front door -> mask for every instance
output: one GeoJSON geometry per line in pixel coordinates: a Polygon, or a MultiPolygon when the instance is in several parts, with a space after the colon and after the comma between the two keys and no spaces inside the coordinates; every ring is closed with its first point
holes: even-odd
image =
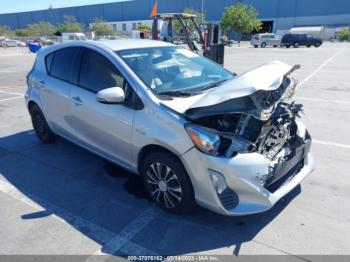
{"type": "Polygon", "coordinates": [[[123,104],[103,104],[96,101],[96,93],[103,89],[113,87],[121,87],[125,89],[127,84],[125,79],[109,59],[102,54],[95,50],[89,49],[85,49],[82,55],[78,84],[71,92],[71,100],[72,116],[70,120],[70,124],[73,129],[78,140],[95,151],[120,164],[128,167],[131,160],[131,155],[132,127],[135,110],[128,107],[123,104]]]}

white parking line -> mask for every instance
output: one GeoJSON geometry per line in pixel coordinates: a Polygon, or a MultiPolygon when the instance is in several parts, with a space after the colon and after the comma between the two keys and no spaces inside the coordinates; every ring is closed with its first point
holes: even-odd
{"type": "Polygon", "coordinates": [[[0,90],[0,93],[9,94],[15,95],[22,96],[25,94],[23,93],[12,92],[0,90]]]}
{"type": "MultiPolygon", "coordinates": [[[[94,254],[85,261],[94,260],[94,256],[97,255],[113,254],[119,250],[138,233],[143,229],[154,219],[156,215],[160,213],[160,209],[156,207],[152,206],[146,210],[121,231],[118,235],[103,246],[103,250],[101,249],[97,250],[94,254]]],[[[154,255],[156,254],[151,254],[147,252],[148,255],[154,255]]],[[[140,254],[145,254],[143,253],[137,252],[140,254]]],[[[105,258],[108,259],[108,257],[105,258]]]]}
{"type": "Polygon", "coordinates": [[[0,99],[0,102],[9,101],[10,100],[21,99],[19,98],[24,99],[23,96],[15,96],[17,97],[13,97],[4,99],[0,99]]]}
{"type": "Polygon", "coordinates": [[[339,100],[327,99],[316,98],[300,97],[296,96],[292,98],[294,98],[304,100],[320,102],[333,103],[350,104],[350,101],[339,100]]]}
{"type": "Polygon", "coordinates": [[[350,145],[337,143],[333,142],[318,140],[313,139],[313,141],[312,139],[313,143],[325,145],[330,146],[343,148],[348,149],[350,149],[350,145]]]}
{"type": "Polygon", "coordinates": [[[56,206],[28,193],[24,194],[12,185],[4,181],[0,180],[0,192],[10,196],[36,209],[42,210],[45,207],[46,212],[64,223],[68,223],[78,230],[81,231],[85,231],[90,232],[86,234],[94,240],[103,243],[106,248],[106,254],[110,249],[112,252],[120,251],[126,254],[134,254],[141,255],[145,254],[150,255],[156,255],[156,253],[130,241],[135,234],[137,233],[153,219],[157,213],[152,208],[147,210],[134,220],[124,229],[118,234],[116,234],[89,221],[79,217],[56,206]]]}
{"type": "Polygon", "coordinates": [[[314,71],[299,83],[297,87],[299,88],[300,87],[306,82],[314,76],[324,67],[336,57],[340,52],[344,50],[345,47],[343,47],[340,49],[333,55],[325,61],[314,71]]]}

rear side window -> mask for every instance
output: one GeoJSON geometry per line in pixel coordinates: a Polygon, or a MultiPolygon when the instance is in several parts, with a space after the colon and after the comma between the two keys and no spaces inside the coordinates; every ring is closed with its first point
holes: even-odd
{"type": "Polygon", "coordinates": [[[86,49],[83,55],[81,62],[80,74],[79,79],[79,85],[84,88],[96,93],[103,89],[113,87],[123,87],[124,82],[124,78],[110,61],[102,55],[90,49],[86,49]]]}
{"type": "Polygon", "coordinates": [[[69,48],[64,48],[59,50],[55,52],[53,58],[48,57],[47,62],[47,66],[50,61],[50,59],[52,59],[51,66],[49,73],[53,76],[59,79],[72,83],[74,83],[75,77],[75,73],[76,71],[74,65],[75,60],[78,53],[79,49],[78,47],[67,47],[69,48]]]}
{"type": "Polygon", "coordinates": [[[46,64],[46,69],[48,74],[50,74],[51,70],[52,63],[54,55],[54,53],[52,53],[47,56],[46,57],[46,62],[45,60],[46,64]]]}

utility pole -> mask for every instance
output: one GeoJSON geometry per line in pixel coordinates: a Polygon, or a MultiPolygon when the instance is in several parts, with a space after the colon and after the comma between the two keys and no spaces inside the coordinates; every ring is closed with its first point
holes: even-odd
{"type": "Polygon", "coordinates": [[[203,25],[204,21],[204,0],[202,0],[201,8],[202,18],[201,16],[202,23],[203,25]]]}

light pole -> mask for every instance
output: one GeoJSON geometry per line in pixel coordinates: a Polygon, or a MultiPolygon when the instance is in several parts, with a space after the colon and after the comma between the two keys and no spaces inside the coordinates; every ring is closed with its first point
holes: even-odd
{"type": "Polygon", "coordinates": [[[202,0],[201,5],[201,11],[202,15],[201,19],[202,21],[202,25],[204,22],[204,0],[202,0]]]}

